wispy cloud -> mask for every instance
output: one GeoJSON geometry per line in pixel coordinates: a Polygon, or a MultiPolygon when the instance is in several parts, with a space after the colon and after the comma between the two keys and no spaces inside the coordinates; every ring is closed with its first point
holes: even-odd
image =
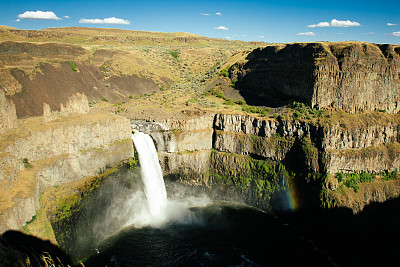
{"type": "Polygon", "coordinates": [[[393,32],[391,35],[395,36],[400,37],[400,31],[396,32],[393,32]]]}
{"type": "Polygon", "coordinates": [[[206,13],[200,13],[200,15],[205,16],[210,16],[210,14],[206,13]]]}
{"type": "Polygon", "coordinates": [[[214,14],[217,14],[215,15],[222,16],[222,13],[218,12],[214,14]]]}
{"type": "Polygon", "coordinates": [[[90,24],[112,24],[125,25],[129,25],[130,23],[130,21],[118,18],[112,17],[108,18],[102,19],[89,19],[81,18],[79,21],[79,23],[90,24]]]}
{"type": "Polygon", "coordinates": [[[64,18],[69,19],[71,17],[69,16],[64,16],[64,18]]]}
{"type": "Polygon", "coordinates": [[[387,26],[397,26],[397,24],[391,23],[386,23],[387,26]]]}
{"type": "Polygon", "coordinates": [[[357,22],[348,20],[342,21],[334,19],[333,19],[329,22],[321,22],[316,24],[308,25],[307,27],[311,28],[322,27],[350,27],[361,26],[361,24],[357,22]]]}
{"type": "Polygon", "coordinates": [[[336,34],[340,35],[343,35],[345,33],[340,32],[336,34]]]}
{"type": "Polygon", "coordinates": [[[27,11],[23,13],[18,15],[18,20],[16,21],[20,21],[22,19],[41,20],[59,20],[62,18],[58,18],[53,11],[41,11],[37,10],[39,11],[27,11]]]}
{"type": "Polygon", "coordinates": [[[313,32],[301,32],[303,33],[298,33],[295,35],[302,36],[313,36],[317,35],[313,32]]]}
{"type": "Polygon", "coordinates": [[[214,28],[216,30],[229,30],[227,27],[223,26],[219,26],[214,28]]]}
{"type": "Polygon", "coordinates": [[[374,35],[376,33],[374,32],[368,32],[364,34],[368,35],[374,35]]]}
{"type": "Polygon", "coordinates": [[[256,37],[259,38],[261,39],[266,37],[264,36],[260,36],[262,35],[256,37]]]}

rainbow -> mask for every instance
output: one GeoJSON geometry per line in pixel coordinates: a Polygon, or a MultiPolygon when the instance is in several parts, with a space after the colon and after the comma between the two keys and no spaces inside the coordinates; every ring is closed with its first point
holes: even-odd
{"type": "Polygon", "coordinates": [[[295,183],[291,180],[290,179],[288,188],[285,191],[285,195],[287,202],[289,211],[295,211],[300,208],[300,204],[299,197],[296,187],[295,183]]]}

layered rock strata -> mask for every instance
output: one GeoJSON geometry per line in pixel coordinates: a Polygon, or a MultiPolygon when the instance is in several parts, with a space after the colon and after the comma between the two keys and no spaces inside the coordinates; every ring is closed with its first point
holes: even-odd
{"type": "Polygon", "coordinates": [[[239,89],[252,92],[262,96],[273,97],[288,97],[301,99],[314,107],[330,107],[352,113],[370,110],[384,110],[390,113],[396,113],[400,111],[400,47],[395,45],[381,45],[358,42],[344,42],[342,43],[301,43],[282,45],[273,45],[255,50],[247,56],[246,61],[237,63],[230,68],[230,78],[237,83],[239,89]]]}
{"type": "Polygon", "coordinates": [[[129,120],[125,118],[111,114],[71,114],[72,110],[76,109],[76,105],[70,104],[69,116],[47,122],[41,117],[24,120],[18,128],[6,130],[0,137],[0,232],[10,229],[18,229],[31,219],[39,208],[39,196],[47,187],[54,186],[95,175],[122,162],[134,156],[129,120]]]}

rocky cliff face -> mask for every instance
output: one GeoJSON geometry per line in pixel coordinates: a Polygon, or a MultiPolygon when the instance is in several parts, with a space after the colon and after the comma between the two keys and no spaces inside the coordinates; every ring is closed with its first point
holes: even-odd
{"type": "Polygon", "coordinates": [[[131,133],[129,119],[110,114],[71,114],[71,110],[75,110],[79,101],[71,101],[69,116],[47,122],[42,117],[25,120],[19,128],[7,130],[0,137],[0,196],[2,205],[0,207],[0,231],[2,232],[8,229],[18,229],[31,219],[39,207],[39,197],[45,188],[81,179],[83,177],[92,176],[133,157],[133,147],[130,137],[131,133]]]}
{"type": "MultiPolygon", "coordinates": [[[[397,115],[390,115],[392,119],[386,121],[382,120],[378,123],[355,123],[351,127],[338,123],[322,125],[315,122],[310,122],[294,120],[278,120],[231,114],[204,115],[193,120],[163,123],[164,128],[149,131],[156,144],[165,176],[169,179],[177,179],[193,185],[204,185],[210,188],[221,183],[230,186],[239,186],[239,190],[248,193],[246,188],[254,184],[248,180],[250,176],[255,177],[255,173],[264,173],[268,181],[268,188],[254,187],[263,197],[252,197],[258,203],[262,203],[261,199],[268,199],[272,196],[262,195],[266,192],[275,193],[270,185],[276,185],[275,174],[281,173],[280,177],[288,174],[280,164],[284,165],[301,176],[317,173],[326,173],[333,176],[337,173],[359,173],[364,172],[373,173],[399,171],[400,161],[399,130],[400,122],[397,115]],[[172,125],[180,125],[177,129],[168,128],[172,125]]],[[[274,190],[283,190],[278,185],[274,190]]],[[[398,190],[388,190],[393,193],[398,190]]]]}
{"type": "Polygon", "coordinates": [[[15,106],[12,102],[6,99],[3,91],[1,89],[0,92],[0,134],[8,129],[11,129],[17,127],[18,123],[16,115],[16,111],[15,106]]]}
{"type": "Polygon", "coordinates": [[[356,42],[346,42],[344,43],[312,43],[277,45],[255,50],[247,57],[246,61],[233,65],[230,70],[231,77],[241,90],[251,91],[263,96],[299,98],[312,106],[337,108],[352,113],[369,110],[384,110],[390,113],[397,113],[400,109],[400,47],[395,45],[379,45],[356,42]]]}

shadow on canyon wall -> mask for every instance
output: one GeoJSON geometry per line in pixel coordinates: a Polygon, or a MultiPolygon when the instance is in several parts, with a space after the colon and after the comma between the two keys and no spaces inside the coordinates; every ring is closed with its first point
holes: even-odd
{"type": "MultiPolygon", "coordinates": [[[[319,210],[305,210],[289,213],[282,213],[278,216],[288,223],[289,231],[296,231],[312,244],[315,244],[315,248],[318,253],[325,253],[339,266],[397,266],[400,259],[399,248],[400,232],[398,231],[400,219],[400,199],[393,199],[383,203],[374,203],[367,206],[362,213],[354,215],[350,209],[342,208],[319,210]]],[[[61,249],[47,241],[15,231],[9,231],[0,236],[0,266],[48,266],[44,264],[53,263],[57,266],[73,266],[70,257],[64,253],[61,249]]],[[[290,255],[290,251],[284,251],[281,255],[290,255]]],[[[312,263],[314,259],[304,259],[312,263]]]]}
{"type": "Polygon", "coordinates": [[[400,248],[400,234],[399,230],[400,222],[400,199],[393,199],[383,203],[373,203],[365,207],[361,213],[354,215],[351,209],[345,208],[341,208],[317,210],[304,210],[299,212],[280,214],[288,223],[294,227],[308,239],[313,241],[319,249],[323,250],[332,258],[334,262],[340,266],[397,266],[400,261],[400,255],[398,252],[400,248]]]}
{"type": "Polygon", "coordinates": [[[69,256],[65,253],[57,246],[47,241],[16,231],[11,230],[4,233],[0,236],[0,266],[73,266],[72,262],[69,256]]]}

